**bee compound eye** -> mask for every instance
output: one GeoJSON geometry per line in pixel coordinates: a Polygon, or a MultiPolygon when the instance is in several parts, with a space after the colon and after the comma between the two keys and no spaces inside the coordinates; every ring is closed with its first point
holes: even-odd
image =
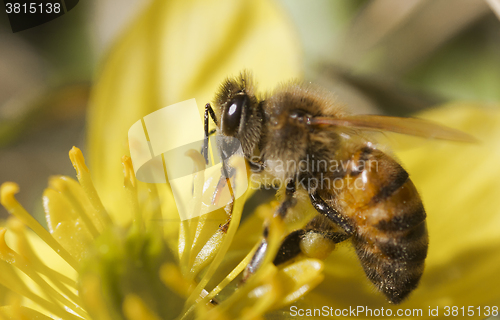
{"type": "Polygon", "coordinates": [[[222,122],[221,124],[224,135],[231,136],[235,136],[237,133],[240,125],[242,113],[243,108],[246,106],[248,99],[246,95],[237,95],[227,104],[222,117],[222,122]]]}

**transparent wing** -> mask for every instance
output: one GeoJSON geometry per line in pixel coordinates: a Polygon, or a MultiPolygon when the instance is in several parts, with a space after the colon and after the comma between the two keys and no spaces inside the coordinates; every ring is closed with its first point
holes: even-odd
{"type": "Polygon", "coordinates": [[[431,121],[415,118],[406,118],[375,115],[352,115],[341,118],[319,117],[311,118],[309,121],[310,124],[316,126],[335,126],[360,130],[377,131],[386,131],[415,136],[432,139],[437,139],[475,143],[479,141],[472,136],[461,131],[447,127],[431,121]]]}

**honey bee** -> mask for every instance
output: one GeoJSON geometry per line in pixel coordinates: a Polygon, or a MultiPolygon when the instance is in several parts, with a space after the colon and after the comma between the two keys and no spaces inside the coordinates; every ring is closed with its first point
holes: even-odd
{"type": "MultiPolygon", "coordinates": [[[[400,303],[416,288],[423,273],[428,247],[428,235],[426,225],[426,213],[419,195],[407,172],[399,163],[377,148],[375,144],[364,135],[364,131],[387,131],[429,138],[473,142],[474,138],[460,131],[444,127],[425,120],[374,115],[351,115],[336,103],[332,94],[314,86],[292,82],[280,85],[271,93],[260,98],[257,94],[253,80],[248,72],[242,72],[238,78],[229,78],[223,82],[215,98],[214,110],[209,103],[205,108],[205,136],[215,133],[208,131],[209,116],[217,126],[216,131],[224,137],[234,137],[239,140],[246,159],[254,171],[266,172],[280,181],[285,189],[284,196],[274,215],[284,218],[297,203],[297,192],[302,190],[308,193],[310,202],[319,214],[302,229],[294,231],[285,238],[274,261],[276,265],[286,262],[301,253],[310,254],[321,252],[326,243],[334,244],[350,239],[368,279],[384,294],[390,303],[400,303]],[[331,167],[332,162],[342,166],[331,167]],[[313,160],[313,165],[305,166],[313,160]]],[[[266,253],[266,238],[268,230],[264,229],[264,239],[245,271],[247,276],[253,273],[262,261],[266,253]]]]}

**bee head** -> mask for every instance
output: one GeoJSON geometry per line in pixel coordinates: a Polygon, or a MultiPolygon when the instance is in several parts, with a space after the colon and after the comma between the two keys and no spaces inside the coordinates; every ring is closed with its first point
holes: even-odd
{"type": "Polygon", "coordinates": [[[220,122],[220,128],[225,136],[237,137],[245,128],[245,124],[252,115],[252,111],[258,103],[253,91],[253,83],[250,74],[247,72],[242,72],[238,78],[228,78],[221,86],[215,100],[215,104],[220,122]]]}
{"type": "Polygon", "coordinates": [[[238,78],[230,78],[223,82],[215,98],[215,105],[217,116],[220,121],[219,128],[223,135],[238,138],[242,144],[243,150],[246,154],[251,154],[260,137],[262,114],[261,107],[254,93],[254,86],[250,73],[244,70],[238,78]]]}

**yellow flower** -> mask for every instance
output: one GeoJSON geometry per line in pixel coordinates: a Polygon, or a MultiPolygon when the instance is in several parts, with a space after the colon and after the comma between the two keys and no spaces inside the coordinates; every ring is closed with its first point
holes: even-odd
{"type": "MultiPolygon", "coordinates": [[[[13,196],[19,191],[16,184],[8,182],[0,186],[1,203],[15,218],[10,219],[6,228],[0,228],[0,282],[11,292],[29,299],[21,303],[12,293],[13,304],[0,308],[0,315],[17,319],[36,316],[43,319],[47,316],[65,319],[165,319],[194,316],[205,319],[224,317],[228,319],[239,318],[253,319],[278,306],[287,304],[305,294],[321,280],[322,262],[312,259],[305,259],[279,270],[268,257],[258,272],[246,283],[216,306],[215,295],[238,275],[251,257],[251,253],[209,293],[206,285],[220,264],[234,237],[241,216],[243,201],[227,205],[233,209],[228,231],[208,225],[215,216],[211,214],[184,222],[200,234],[191,238],[178,232],[177,249],[174,253],[166,245],[171,239],[154,219],[147,221],[146,217],[161,217],[157,199],[152,197],[142,205],[137,196],[137,186],[130,158],[123,156],[124,186],[130,213],[134,218],[132,224],[125,228],[117,226],[108,215],[97,194],[80,150],[74,147],[69,153],[76,170],[79,183],[68,177],[61,176],[52,178],[43,198],[49,230],[45,229],[29,215],[13,196]],[[66,268],[61,271],[53,264],[54,256],[43,260],[55,252],[64,261],[66,268]],[[28,240],[31,235],[23,225],[35,231],[42,241],[32,246],[28,240]],[[200,244],[199,239],[210,235],[211,240],[200,244]],[[196,283],[202,268],[207,265],[205,272],[196,283]],[[47,244],[54,252],[47,252],[47,244]],[[6,242],[7,229],[10,239],[6,242]],[[38,257],[40,250],[44,257],[38,257]]],[[[271,220],[270,252],[276,252],[284,232],[281,220],[271,220]]]]}
{"type": "MultiPolygon", "coordinates": [[[[18,219],[10,219],[2,233],[8,239],[2,242],[2,265],[5,269],[0,282],[7,288],[10,304],[1,309],[1,316],[9,318],[61,318],[65,319],[168,318],[177,311],[204,317],[258,317],[277,304],[283,304],[304,294],[318,282],[323,264],[315,260],[306,260],[282,270],[273,266],[268,258],[258,273],[233,295],[212,310],[205,310],[208,301],[229,284],[234,288],[226,289],[226,295],[235,288],[231,280],[238,275],[251,257],[250,252],[227,278],[223,277],[210,294],[205,288],[224,258],[239,223],[243,201],[236,201],[227,233],[222,232],[214,218],[228,219],[223,210],[188,223],[180,223],[168,185],[148,185],[135,180],[129,159],[124,158],[125,188],[120,188],[121,173],[116,159],[128,153],[126,139],[127,131],[131,124],[150,112],[176,102],[194,97],[201,103],[211,100],[222,78],[246,68],[252,68],[262,89],[270,88],[276,83],[299,75],[299,60],[298,45],[286,19],[272,2],[260,0],[251,3],[244,1],[216,1],[210,2],[156,1],[145,11],[117,44],[107,60],[94,88],[89,119],[89,146],[96,188],[79,150],[74,148],[70,153],[80,184],[68,177],[53,177],[43,196],[49,231],[40,226],[14,198],[19,186],[12,183],[2,184],[2,204],[18,219]],[[197,230],[196,234],[187,234],[185,230],[197,230]],[[34,236],[24,225],[32,229],[38,236],[34,236]],[[173,223],[161,225],[162,219],[173,223]]],[[[274,221],[270,239],[270,252],[276,251],[283,232],[279,222],[274,221]]],[[[271,207],[260,209],[263,215],[271,213],[271,207]]]]}
{"type": "Polygon", "coordinates": [[[271,88],[279,82],[299,75],[299,56],[296,42],[286,20],[272,3],[263,1],[154,1],[118,42],[105,63],[94,88],[89,116],[89,159],[93,181],[78,148],[70,152],[79,182],[67,177],[53,177],[43,197],[49,228],[46,232],[13,197],[19,188],[13,183],[2,184],[1,202],[13,216],[0,231],[0,284],[9,304],[0,308],[0,318],[15,319],[166,319],[178,317],[208,319],[255,319],[265,315],[292,318],[291,304],[299,309],[329,308],[340,310],[359,307],[390,310],[395,314],[398,309],[422,309],[421,318],[430,318],[429,309],[439,308],[439,316],[445,315],[446,307],[474,306],[475,317],[487,316],[499,299],[497,270],[500,263],[498,227],[500,222],[498,191],[498,141],[500,117],[497,109],[485,110],[479,106],[453,105],[431,111],[422,116],[471,133],[483,142],[479,145],[465,145],[434,141],[418,148],[397,154],[420,190],[427,209],[431,245],[426,270],[419,287],[401,306],[391,306],[371,286],[349,245],[340,246],[326,261],[303,258],[285,267],[276,268],[270,260],[290,226],[271,218],[274,204],[262,204],[238,229],[244,201],[235,201],[228,230],[218,227],[228,219],[224,209],[181,223],[168,185],[150,185],[135,180],[130,160],[124,156],[122,171],[116,161],[124,154],[128,154],[127,131],[134,122],[155,110],[194,97],[200,105],[211,100],[220,80],[245,68],[252,69],[262,91],[271,88]],[[237,286],[237,277],[248,262],[260,239],[264,220],[270,223],[268,256],[256,273],[243,285],[237,286]]]}

